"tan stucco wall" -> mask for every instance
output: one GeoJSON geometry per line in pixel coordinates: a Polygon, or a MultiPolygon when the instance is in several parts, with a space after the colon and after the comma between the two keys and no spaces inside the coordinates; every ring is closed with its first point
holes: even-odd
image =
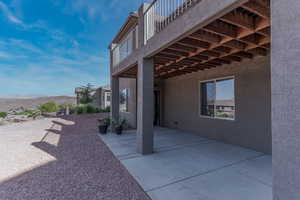
{"type": "Polygon", "coordinates": [[[177,77],[164,81],[164,126],[172,128],[176,128],[191,131],[205,137],[243,146],[262,152],[271,153],[271,139],[270,108],[271,104],[270,95],[270,64],[269,57],[258,57],[251,60],[244,59],[245,61],[208,70],[177,77]],[[235,76],[235,82],[236,120],[234,121],[204,118],[199,116],[199,100],[200,90],[199,81],[225,77],[228,76],[235,76]]]}
{"type": "Polygon", "coordinates": [[[135,128],[136,128],[136,79],[126,78],[120,78],[120,91],[127,88],[129,89],[129,95],[128,108],[128,112],[120,112],[120,117],[126,119],[130,127],[135,128]]]}

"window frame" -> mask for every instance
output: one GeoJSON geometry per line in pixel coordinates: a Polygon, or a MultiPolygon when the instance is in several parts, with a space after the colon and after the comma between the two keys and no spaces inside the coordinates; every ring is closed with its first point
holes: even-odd
{"type": "Polygon", "coordinates": [[[198,100],[198,114],[200,118],[215,119],[220,120],[235,121],[237,117],[236,114],[237,107],[236,104],[236,81],[235,76],[226,76],[224,77],[217,78],[202,80],[200,80],[198,84],[198,93],[199,91],[198,100]],[[234,114],[234,118],[230,118],[218,117],[215,116],[216,110],[216,106],[214,103],[214,117],[203,115],[201,114],[202,104],[202,90],[201,86],[203,83],[212,82],[217,83],[217,81],[227,80],[229,79],[233,79],[234,83],[234,99],[235,105],[234,114]]]}
{"type": "Polygon", "coordinates": [[[130,92],[130,88],[124,88],[120,90],[119,99],[119,112],[124,113],[130,113],[129,108],[129,104],[130,92]],[[125,89],[127,92],[127,97],[125,101],[127,102],[125,102],[126,106],[126,110],[125,111],[121,110],[121,101],[120,103],[121,98],[121,94],[125,89]]]}

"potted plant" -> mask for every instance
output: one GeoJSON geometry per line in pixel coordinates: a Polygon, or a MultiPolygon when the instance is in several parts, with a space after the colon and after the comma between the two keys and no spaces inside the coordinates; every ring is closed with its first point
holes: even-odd
{"type": "Polygon", "coordinates": [[[121,135],[123,131],[125,124],[126,126],[126,121],[125,119],[120,119],[119,121],[115,121],[113,122],[114,128],[114,129],[117,135],[121,135]]]}
{"type": "Polygon", "coordinates": [[[99,133],[102,134],[107,134],[107,130],[109,125],[110,125],[110,118],[105,118],[101,119],[98,119],[99,124],[98,129],[99,127],[99,133]]]}

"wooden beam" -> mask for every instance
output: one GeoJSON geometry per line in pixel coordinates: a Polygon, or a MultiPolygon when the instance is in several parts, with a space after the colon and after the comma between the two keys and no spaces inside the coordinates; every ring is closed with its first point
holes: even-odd
{"type": "Polygon", "coordinates": [[[246,58],[251,59],[253,58],[253,54],[244,52],[245,51],[241,51],[233,54],[235,56],[242,57],[246,58]]]}
{"type": "Polygon", "coordinates": [[[271,33],[271,28],[269,27],[265,27],[267,28],[262,29],[256,32],[267,37],[270,37],[271,33]]]}
{"type": "Polygon", "coordinates": [[[204,51],[198,54],[199,55],[201,55],[211,57],[219,57],[221,54],[217,52],[208,50],[204,51]]]}
{"type": "Polygon", "coordinates": [[[180,51],[178,51],[170,49],[166,49],[162,51],[162,53],[172,55],[184,56],[188,56],[188,53],[180,51]]]}
{"type": "Polygon", "coordinates": [[[189,38],[185,38],[177,42],[179,43],[179,44],[188,46],[197,48],[201,48],[205,49],[209,48],[210,44],[206,42],[201,41],[189,38]]]}
{"type": "Polygon", "coordinates": [[[233,60],[231,61],[241,62],[242,60],[243,59],[237,56],[233,56],[232,55],[228,56],[222,57],[224,59],[233,60]]]}
{"type": "Polygon", "coordinates": [[[244,50],[246,48],[246,44],[245,44],[242,42],[235,40],[231,40],[231,41],[224,43],[223,46],[231,48],[239,49],[240,50],[244,50]]]}
{"type": "Polygon", "coordinates": [[[268,55],[268,51],[266,49],[258,47],[259,48],[252,49],[246,52],[250,52],[249,53],[258,55],[263,56],[267,56],[268,55]]]}
{"type": "Polygon", "coordinates": [[[270,10],[269,8],[262,5],[262,4],[255,0],[250,0],[250,1],[242,5],[241,7],[248,11],[253,13],[263,18],[268,19],[270,18],[270,10]]]}
{"type": "Polygon", "coordinates": [[[228,24],[219,20],[217,20],[204,27],[202,29],[207,31],[210,32],[226,37],[236,38],[237,36],[237,31],[238,31],[236,27],[228,24]]]}
{"type": "Polygon", "coordinates": [[[260,18],[256,18],[255,21],[255,31],[259,31],[266,28],[270,27],[271,23],[270,25],[270,19],[260,18]]]}
{"type": "Polygon", "coordinates": [[[198,31],[194,33],[187,37],[189,38],[196,39],[202,41],[208,42],[209,43],[216,44],[220,42],[221,41],[221,37],[215,34],[212,34],[208,32],[202,30],[198,31]]]}
{"type": "Polygon", "coordinates": [[[162,52],[161,52],[157,54],[156,53],[155,57],[160,57],[164,58],[177,59],[181,57],[177,55],[164,54],[166,53],[162,52]]]}
{"type": "Polygon", "coordinates": [[[196,54],[198,55],[193,56],[193,58],[197,58],[201,60],[207,60],[210,58],[207,56],[202,55],[196,54]]]}
{"type": "Polygon", "coordinates": [[[187,53],[196,52],[197,50],[197,48],[195,48],[183,45],[176,43],[172,45],[167,48],[173,50],[183,51],[187,53]]]}
{"type": "Polygon", "coordinates": [[[214,65],[229,64],[233,61],[241,62],[243,58],[253,58],[253,55],[266,55],[266,48],[269,47],[270,40],[268,36],[270,35],[270,20],[259,15],[255,12],[252,13],[259,16],[253,17],[246,12],[251,12],[249,9],[243,13],[241,7],[233,12],[223,16],[222,18],[215,21],[202,28],[184,39],[175,44],[175,47],[183,47],[186,49],[172,49],[179,51],[188,53],[188,56],[183,56],[176,60],[157,67],[158,71],[177,63],[181,65],[181,67],[177,67],[166,73],[176,74],[173,72],[177,70],[182,70],[186,68],[192,69],[197,65],[209,64],[214,65]],[[196,55],[207,56],[208,60],[197,59],[196,55]],[[200,42],[197,46],[196,41],[200,42]],[[185,48],[192,48],[188,50],[185,48]]]}
{"type": "Polygon", "coordinates": [[[254,30],[255,26],[254,25],[254,19],[253,17],[248,15],[241,12],[237,9],[227,14],[220,18],[220,20],[228,23],[232,24],[241,28],[244,28],[250,30],[254,30]]]}
{"type": "Polygon", "coordinates": [[[226,47],[222,46],[219,46],[211,50],[216,51],[222,53],[230,53],[231,52],[231,48],[226,47]]]}
{"type": "Polygon", "coordinates": [[[225,59],[221,58],[223,59],[219,58],[217,58],[211,61],[216,62],[223,64],[231,64],[231,61],[229,61],[225,59]]]}
{"type": "Polygon", "coordinates": [[[259,35],[255,34],[253,34],[248,36],[247,36],[240,39],[242,41],[250,45],[255,44],[253,45],[258,45],[260,39],[259,35]]]}

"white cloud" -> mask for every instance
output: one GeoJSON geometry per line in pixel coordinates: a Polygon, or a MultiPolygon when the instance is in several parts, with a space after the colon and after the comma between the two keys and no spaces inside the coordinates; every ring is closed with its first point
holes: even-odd
{"type": "MultiPolygon", "coordinates": [[[[64,32],[50,27],[46,22],[40,21],[30,24],[25,22],[24,18],[16,16],[22,16],[22,11],[16,12],[16,8],[11,4],[5,4],[0,0],[0,9],[8,22],[13,24],[25,31],[32,32],[39,32],[46,33],[46,37],[50,40],[42,46],[35,45],[37,43],[19,39],[13,39],[9,38],[0,40],[0,85],[5,85],[5,89],[0,87],[0,95],[10,95],[14,92],[19,91],[19,95],[34,94],[57,95],[67,94],[72,95],[75,87],[89,83],[96,85],[106,84],[109,82],[108,63],[106,56],[102,56],[100,52],[96,52],[91,49],[84,50],[78,40],[64,32]]],[[[75,9],[85,9],[88,13],[89,17],[96,17],[99,13],[99,8],[96,3],[94,8],[88,1],[74,0],[82,3],[75,9]],[[88,4],[87,8],[84,4],[88,4]]],[[[84,25],[86,22],[84,18],[80,18],[81,21],[84,25]]],[[[14,0],[16,5],[21,1],[14,0]]],[[[90,0],[95,3],[100,1],[90,0]]]]}
{"type": "Polygon", "coordinates": [[[1,1],[0,2],[0,8],[3,12],[4,14],[10,22],[20,25],[24,25],[23,21],[16,17],[5,4],[1,1]]]}
{"type": "Polygon", "coordinates": [[[72,50],[68,51],[62,47],[53,47],[46,49],[41,49],[36,46],[35,45],[23,40],[8,39],[6,40],[0,40],[0,61],[7,61],[11,64],[5,64],[5,62],[0,62],[0,85],[6,85],[5,89],[0,87],[0,95],[14,95],[9,91],[18,91],[21,95],[32,94],[57,95],[72,95],[75,87],[89,83],[97,86],[102,84],[106,84],[109,82],[108,61],[97,52],[89,53],[84,51],[79,48],[72,48],[72,50]],[[35,52],[35,56],[31,55],[35,52]]]}
{"type": "Polygon", "coordinates": [[[7,52],[1,52],[0,50],[0,59],[3,58],[7,59],[11,58],[11,55],[6,53],[7,52]]]}
{"type": "Polygon", "coordinates": [[[24,50],[39,54],[42,54],[43,52],[44,51],[39,48],[24,40],[10,39],[11,40],[7,40],[9,41],[9,45],[15,46],[21,49],[25,49],[24,50]]]}

